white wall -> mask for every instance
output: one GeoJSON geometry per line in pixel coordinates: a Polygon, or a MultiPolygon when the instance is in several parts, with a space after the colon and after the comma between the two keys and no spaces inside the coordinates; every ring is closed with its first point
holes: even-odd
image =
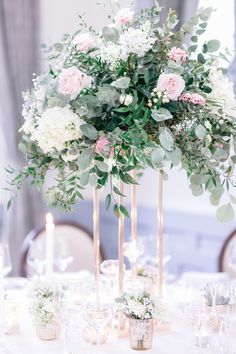
{"type": "MultiPolygon", "coordinates": [[[[109,13],[109,0],[104,1],[108,7],[104,7],[96,5],[99,0],[41,0],[41,38],[42,42],[53,42],[60,39],[61,34],[68,32],[72,32],[76,30],[79,21],[78,14],[86,13],[86,18],[89,24],[93,25],[96,29],[100,29],[107,21],[107,17],[109,13]]],[[[188,187],[188,182],[184,172],[180,172],[175,169],[171,174],[168,181],[164,183],[164,203],[166,208],[171,209],[176,209],[191,212],[210,214],[214,214],[215,209],[209,205],[208,196],[193,197],[188,187]]],[[[141,185],[138,188],[138,197],[139,203],[146,205],[156,205],[157,187],[157,177],[155,172],[148,170],[143,177],[141,185]]],[[[123,0],[123,4],[128,7],[128,1],[123,0]]],[[[91,197],[91,191],[87,191],[87,197],[91,197]]],[[[208,0],[208,6],[210,1],[208,0]]]]}

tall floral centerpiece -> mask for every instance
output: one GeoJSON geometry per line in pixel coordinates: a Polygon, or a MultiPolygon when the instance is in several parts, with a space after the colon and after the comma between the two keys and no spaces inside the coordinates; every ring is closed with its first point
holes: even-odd
{"type": "MultiPolygon", "coordinates": [[[[235,101],[232,84],[227,78],[222,62],[228,60],[226,55],[220,51],[220,44],[218,40],[209,40],[198,46],[198,39],[206,30],[208,20],[212,12],[211,8],[201,9],[179,30],[175,30],[178,20],[176,13],[170,10],[163,24],[159,22],[161,9],[156,1],[156,6],[135,16],[133,9],[125,8],[117,9],[117,13],[99,34],[82,20],[76,33],[63,35],[62,41],[49,46],[44,44],[42,46],[49,62],[48,72],[33,78],[33,88],[24,94],[23,114],[25,121],[21,129],[22,138],[20,148],[27,158],[27,164],[15,177],[11,183],[19,190],[23,182],[29,177],[34,185],[40,190],[48,170],[54,170],[56,174],[53,185],[49,187],[46,193],[47,199],[52,205],[62,207],[67,210],[81,198],[83,189],[88,186],[101,187],[108,184],[111,188],[105,200],[108,208],[112,201],[115,214],[128,214],[124,206],[117,201],[118,197],[121,193],[117,181],[132,184],[136,183],[129,172],[148,167],[159,170],[165,179],[169,167],[179,166],[186,171],[192,192],[196,197],[207,191],[212,205],[219,205],[224,194],[229,199],[217,208],[217,216],[222,221],[227,221],[233,218],[234,214],[231,203],[235,203],[235,199],[230,190],[233,180],[234,165],[236,160],[236,138],[235,101]],[[185,43],[186,36],[190,42],[189,47],[185,43]]],[[[8,167],[10,173],[15,172],[8,167]]]]}

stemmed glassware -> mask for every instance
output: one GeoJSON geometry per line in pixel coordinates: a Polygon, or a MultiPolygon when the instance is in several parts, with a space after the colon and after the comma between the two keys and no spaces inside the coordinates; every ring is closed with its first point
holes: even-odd
{"type": "Polygon", "coordinates": [[[34,242],[32,241],[30,245],[28,254],[27,259],[27,264],[35,271],[38,276],[39,277],[40,277],[44,274],[46,266],[46,262],[45,253],[46,255],[45,248],[45,243],[43,242],[34,242]]]}
{"type": "Polygon", "coordinates": [[[209,313],[207,309],[206,290],[205,286],[200,282],[193,282],[186,285],[185,297],[184,302],[184,312],[191,323],[194,333],[195,340],[195,344],[199,347],[204,348],[209,346],[210,342],[210,334],[211,330],[209,326],[209,313]]]}
{"type": "MultiPolygon", "coordinates": [[[[109,283],[111,294],[113,301],[118,295],[118,285],[119,265],[119,261],[115,259],[104,260],[100,265],[100,269],[102,273],[106,276],[107,276],[109,283]]],[[[125,271],[125,263],[123,266],[125,271]]]]}
{"type": "Polygon", "coordinates": [[[124,245],[124,256],[127,257],[130,263],[131,267],[132,270],[135,265],[136,265],[136,260],[137,262],[138,257],[142,255],[144,251],[144,247],[142,243],[134,240],[130,240],[132,241],[125,242],[124,245]]]}
{"type": "MultiPolygon", "coordinates": [[[[5,329],[6,325],[5,316],[5,309],[4,292],[3,293],[3,297],[1,301],[0,302],[0,353],[3,354],[11,354],[11,352],[7,347],[5,340],[5,329]]],[[[0,245],[2,257],[3,257],[3,265],[2,263],[3,269],[3,275],[4,277],[9,274],[12,270],[12,266],[8,244],[4,243],[1,243],[0,245]]],[[[4,291],[3,289],[1,290],[4,291]]]]}
{"type": "Polygon", "coordinates": [[[68,245],[65,239],[59,237],[55,243],[55,248],[54,263],[55,265],[61,273],[65,272],[68,267],[73,261],[74,260],[73,256],[70,255],[70,250],[68,249],[68,245]]]}
{"type": "Polygon", "coordinates": [[[84,314],[84,319],[87,325],[86,330],[86,339],[92,344],[96,344],[98,351],[100,344],[105,342],[107,337],[109,333],[109,328],[112,322],[113,314],[112,304],[109,290],[107,287],[100,285],[90,286],[85,289],[86,307],[84,314]]]}

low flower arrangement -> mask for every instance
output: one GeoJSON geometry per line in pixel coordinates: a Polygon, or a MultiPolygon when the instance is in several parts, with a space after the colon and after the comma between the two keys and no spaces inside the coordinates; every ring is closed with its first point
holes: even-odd
{"type": "MultiPolygon", "coordinates": [[[[176,13],[170,10],[164,23],[160,23],[161,9],[157,1],[154,7],[135,15],[133,10],[128,8],[115,8],[116,14],[99,34],[86,24],[82,18],[78,31],[73,34],[65,34],[60,42],[50,45],[42,45],[49,63],[49,68],[47,72],[33,79],[34,84],[32,89],[24,94],[23,114],[25,121],[21,129],[22,139],[20,146],[28,161],[27,165],[12,178],[11,185],[18,191],[28,177],[39,190],[44,183],[47,172],[53,170],[57,175],[45,194],[50,204],[68,209],[82,197],[82,190],[89,185],[100,188],[105,185],[110,185],[110,190],[106,199],[107,208],[113,202],[115,215],[128,215],[127,210],[116,201],[120,193],[117,182],[121,180],[128,184],[138,183],[130,176],[130,171],[149,167],[160,170],[164,178],[167,178],[168,169],[178,165],[185,170],[190,182],[190,188],[196,197],[208,191],[211,203],[215,206],[220,204],[222,196],[226,195],[227,201],[217,209],[217,215],[220,221],[227,221],[235,217],[232,205],[236,200],[230,191],[230,186],[234,185],[233,176],[236,159],[236,107],[232,84],[228,79],[222,61],[228,62],[227,53],[219,52],[220,44],[218,40],[212,39],[198,46],[199,38],[206,30],[212,8],[199,9],[193,17],[178,30],[174,29],[179,22],[176,13]],[[190,37],[190,46],[184,45],[186,36],[190,37]]],[[[15,173],[14,169],[8,167],[8,173],[15,173]]]]}
{"type": "Polygon", "coordinates": [[[37,327],[45,326],[57,323],[58,319],[58,306],[56,300],[55,302],[56,296],[56,292],[53,286],[47,282],[42,281],[31,284],[28,295],[30,300],[30,306],[29,310],[31,315],[33,319],[33,324],[37,327]]]}
{"type": "Polygon", "coordinates": [[[116,300],[117,303],[121,304],[121,309],[124,314],[129,318],[131,319],[142,320],[152,319],[157,318],[157,317],[160,312],[160,306],[157,300],[153,298],[151,294],[144,291],[144,292],[139,293],[135,294],[124,293],[121,297],[116,300]]]}

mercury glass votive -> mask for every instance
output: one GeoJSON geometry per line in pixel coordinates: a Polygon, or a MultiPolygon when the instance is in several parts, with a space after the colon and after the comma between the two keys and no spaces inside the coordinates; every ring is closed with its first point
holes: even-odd
{"type": "Polygon", "coordinates": [[[20,330],[20,303],[16,301],[12,300],[6,300],[4,305],[5,307],[5,334],[8,335],[15,335],[19,334],[20,330]]]}

